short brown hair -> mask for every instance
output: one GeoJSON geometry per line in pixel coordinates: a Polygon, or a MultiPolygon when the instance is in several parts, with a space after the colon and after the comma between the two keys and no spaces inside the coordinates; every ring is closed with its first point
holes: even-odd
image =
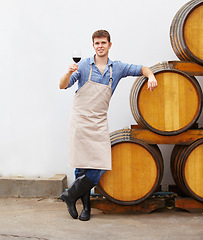
{"type": "Polygon", "coordinates": [[[94,38],[99,38],[106,37],[109,42],[111,41],[109,32],[105,30],[98,30],[94,32],[92,36],[92,40],[94,44],[94,38]]]}

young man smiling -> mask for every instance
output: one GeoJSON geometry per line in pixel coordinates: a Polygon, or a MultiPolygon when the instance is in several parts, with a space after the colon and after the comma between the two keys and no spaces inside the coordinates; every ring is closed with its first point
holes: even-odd
{"type": "Polygon", "coordinates": [[[148,68],[140,65],[130,64],[123,63],[119,61],[112,61],[107,57],[112,44],[110,38],[110,34],[105,30],[98,30],[92,34],[93,46],[95,52],[94,56],[83,60],[77,64],[70,65],[68,71],[60,80],[59,89],[65,89],[70,87],[78,80],[78,89],[75,95],[70,119],[69,130],[69,164],[75,168],[75,180],[67,192],[62,193],[60,197],[67,205],[70,214],[75,220],[78,216],[76,208],[76,201],[81,197],[83,204],[83,209],[79,217],[80,220],[85,221],[90,220],[90,191],[99,181],[102,174],[107,170],[111,170],[111,146],[108,127],[107,114],[110,100],[120,79],[129,76],[138,76],[143,75],[148,78],[148,88],[151,92],[157,86],[157,82],[152,71],[148,68]]]}

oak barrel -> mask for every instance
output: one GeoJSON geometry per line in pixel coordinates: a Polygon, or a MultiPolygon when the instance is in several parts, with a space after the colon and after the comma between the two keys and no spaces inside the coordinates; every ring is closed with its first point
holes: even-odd
{"type": "Polygon", "coordinates": [[[203,138],[194,142],[190,145],[189,146],[185,145],[176,145],[173,150],[172,152],[171,159],[171,170],[173,178],[180,190],[188,196],[189,196],[199,201],[203,202],[203,138]]]}
{"type": "Polygon", "coordinates": [[[163,161],[161,153],[159,149],[156,145],[149,145],[144,142],[131,137],[131,130],[119,130],[111,133],[112,157],[112,170],[107,172],[103,174],[97,187],[101,194],[111,201],[123,205],[132,205],[137,204],[147,199],[150,195],[154,193],[157,188],[160,184],[163,174],[163,161]]]}
{"type": "Polygon", "coordinates": [[[147,78],[143,76],[139,77],[133,84],[130,94],[130,107],[135,120],[143,128],[147,128],[156,133],[163,135],[176,135],[190,128],[198,119],[201,113],[202,107],[202,91],[198,82],[194,77],[190,76],[184,72],[175,69],[168,63],[156,64],[151,68],[158,82],[158,87],[151,92],[147,89],[147,78]]]}
{"type": "Polygon", "coordinates": [[[171,44],[174,51],[177,56],[180,60],[192,61],[197,63],[203,66],[203,0],[192,0],[184,5],[176,14],[171,24],[170,33],[171,44]]]}

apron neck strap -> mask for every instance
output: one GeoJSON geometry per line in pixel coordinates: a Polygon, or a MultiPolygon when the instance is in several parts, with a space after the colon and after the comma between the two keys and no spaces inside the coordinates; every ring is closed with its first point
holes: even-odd
{"type": "Polygon", "coordinates": [[[91,66],[89,76],[88,81],[92,80],[91,79],[92,68],[92,64],[91,66]]]}
{"type": "Polygon", "coordinates": [[[112,82],[112,66],[110,64],[109,68],[110,66],[110,76],[109,85],[111,88],[112,82]]]}

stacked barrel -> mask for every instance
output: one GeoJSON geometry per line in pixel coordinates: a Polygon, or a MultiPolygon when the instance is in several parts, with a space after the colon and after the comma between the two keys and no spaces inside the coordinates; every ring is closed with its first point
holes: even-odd
{"type": "Polygon", "coordinates": [[[113,132],[111,135],[112,151],[112,171],[107,171],[101,178],[98,187],[100,192],[107,198],[116,203],[123,205],[132,205],[137,204],[143,201],[151,195],[157,188],[160,184],[162,178],[163,172],[163,161],[161,153],[159,149],[156,145],[150,145],[144,142],[137,139],[131,137],[131,130],[121,130],[113,132]]]}
{"type": "Polygon", "coordinates": [[[153,71],[158,83],[158,87],[152,94],[147,89],[147,78],[142,76],[135,81],[132,87],[130,95],[130,104],[132,113],[138,124],[144,128],[147,128],[161,135],[173,135],[181,133],[191,127],[197,120],[200,115],[202,107],[202,93],[201,88],[197,80],[193,77],[183,72],[171,68],[170,64],[158,64],[151,68],[153,71]]]}
{"type": "Polygon", "coordinates": [[[183,6],[177,13],[174,18],[172,22],[170,31],[171,43],[175,53],[180,60],[192,61],[203,65],[203,44],[202,40],[203,36],[203,9],[203,4],[202,0],[192,0],[183,6]]]}
{"type": "MultiPolygon", "coordinates": [[[[130,96],[130,107],[135,120],[142,128],[146,128],[159,135],[172,136],[179,134],[189,129],[197,122],[202,110],[202,90],[196,78],[184,72],[174,69],[171,64],[164,63],[155,65],[151,67],[158,82],[158,86],[152,93],[147,90],[147,78],[143,76],[138,78],[134,83],[131,89],[130,96]]],[[[159,186],[162,179],[164,166],[161,153],[157,145],[150,145],[143,141],[136,139],[131,136],[131,130],[124,129],[111,133],[112,155],[112,171],[109,171],[103,175],[98,186],[99,190],[105,197],[114,202],[124,205],[131,205],[139,203],[143,201],[154,193],[159,186]]],[[[176,14],[172,22],[170,32],[171,43],[175,53],[180,60],[191,61],[195,62],[200,65],[203,65],[203,0],[192,0],[183,6],[176,14]]],[[[203,202],[203,139],[199,139],[190,145],[176,145],[172,151],[171,160],[171,169],[174,180],[181,191],[199,201],[203,202]]]]}

